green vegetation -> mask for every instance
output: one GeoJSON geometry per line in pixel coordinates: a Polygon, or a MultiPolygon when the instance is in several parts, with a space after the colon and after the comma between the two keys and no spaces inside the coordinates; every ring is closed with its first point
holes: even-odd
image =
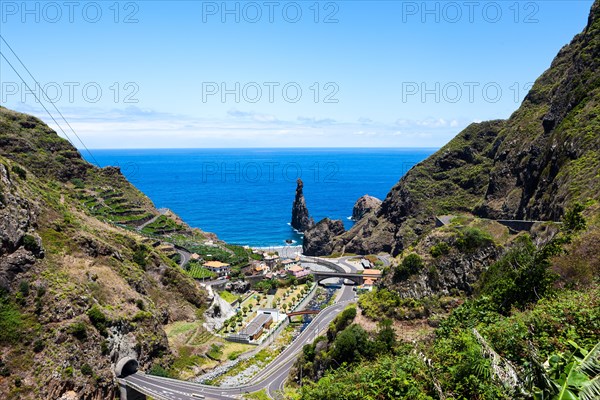
{"type": "Polygon", "coordinates": [[[434,398],[426,393],[433,393],[433,386],[427,367],[421,358],[414,354],[407,348],[403,348],[396,356],[383,356],[374,363],[370,362],[363,362],[353,368],[343,367],[333,372],[328,373],[316,383],[306,380],[304,385],[300,392],[302,400],[333,400],[396,399],[433,400],[434,398]],[[427,389],[423,394],[423,388],[427,389]]]}
{"type": "Polygon", "coordinates": [[[87,315],[90,320],[92,324],[102,335],[106,335],[106,329],[109,322],[108,318],[106,316],[102,311],[98,305],[94,305],[87,311],[87,315]]]}
{"type": "Polygon", "coordinates": [[[151,235],[158,235],[171,233],[185,230],[185,227],[169,217],[164,215],[160,215],[156,220],[149,224],[145,226],[142,230],[143,233],[151,235]]]}
{"type": "Polygon", "coordinates": [[[444,255],[448,254],[450,250],[450,246],[448,243],[444,242],[440,242],[430,248],[430,253],[432,257],[437,258],[444,255]]]}
{"type": "Polygon", "coordinates": [[[373,320],[380,321],[390,318],[398,320],[409,320],[427,317],[438,314],[444,314],[457,305],[458,301],[456,297],[438,295],[426,297],[420,299],[406,298],[401,298],[397,292],[389,290],[385,288],[381,288],[362,294],[359,299],[358,303],[364,315],[373,320]]]}
{"type": "Polygon", "coordinates": [[[214,360],[220,360],[223,354],[222,347],[222,346],[216,344],[212,344],[209,350],[206,354],[208,357],[214,360]]]}
{"type": "Polygon", "coordinates": [[[133,255],[133,261],[138,265],[143,268],[147,265],[147,259],[149,252],[149,250],[147,246],[143,245],[137,245],[133,255]]]}
{"type": "MultiPolygon", "coordinates": [[[[520,234],[500,260],[491,266],[481,279],[475,296],[461,304],[455,299],[437,296],[418,300],[401,298],[396,293],[383,288],[360,296],[359,305],[365,317],[380,321],[378,333],[368,333],[354,323],[340,331],[333,322],[327,337],[318,340],[328,342],[323,351],[316,351],[317,345],[306,346],[301,362],[305,385],[291,396],[305,399],[352,398],[385,399],[518,399],[553,400],[596,399],[600,393],[599,375],[600,345],[600,288],[597,282],[584,291],[560,289],[554,286],[557,277],[552,270],[553,263],[565,254],[565,249],[578,242],[581,231],[587,225],[582,216],[583,208],[578,206],[566,212],[561,232],[537,248],[528,235],[520,234]],[[413,317],[438,316],[452,309],[449,317],[437,319],[439,326],[432,337],[422,342],[409,345],[397,344],[388,318],[403,320],[413,317]],[[397,357],[386,356],[385,348],[397,357]],[[314,382],[324,372],[324,378],[314,382]]],[[[465,243],[478,243],[481,234],[465,235],[472,238],[465,243]]]]}
{"type": "Polygon", "coordinates": [[[81,366],[80,370],[82,374],[88,376],[92,376],[93,374],[93,370],[91,366],[89,364],[85,363],[81,366]]]}
{"type": "Polygon", "coordinates": [[[83,341],[87,338],[87,327],[85,323],[81,322],[76,322],[70,325],[68,330],[70,334],[74,336],[76,338],[83,341]]]}
{"type": "Polygon", "coordinates": [[[15,343],[17,341],[21,338],[21,334],[24,327],[24,323],[23,318],[18,308],[9,300],[8,295],[0,291],[0,343],[5,344],[15,343]]]}
{"type": "Polygon", "coordinates": [[[394,281],[400,281],[408,279],[409,277],[418,273],[423,269],[424,263],[422,259],[419,255],[415,253],[411,253],[404,258],[394,271],[394,281]]]}
{"type": "Polygon", "coordinates": [[[11,169],[11,171],[17,175],[21,180],[25,180],[27,176],[27,172],[22,168],[18,165],[13,165],[11,169]]]}
{"type": "Polygon", "coordinates": [[[474,227],[466,227],[458,231],[459,235],[455,242],[456,246],[460,251],[467,252],[472,252],[480,248],[493,244],[493,238],[486,232],[474,227]]]}
{"type": "Polygon", "coordinates": [[[217,275],[201,265],[195,261],[190,261],[186,266],[187,272],[192,278],[199,279],[216,279],[217,275]]]}
{"type": "Polygon", "coordinates": [[[561,354],[556,354],[549,357],[545,373],[548,379],[542,381],[543,388],[535,387],[534,394],[535,399],[543,399],[552,397],[553,399],[564,400],[572,399],[593,400],[600,397],[600,342],[589,351],[580,347],[576,343],[572,342],[574,351],[561,354]]]}
{"type": "Polygon", "coordinates": [[[240,298],[238,295],[235,295],[228,291],[224,290],[219,292],[218,291],[219,296],[229,303],[232,303],[240,298]]]}
{"type": "Polygon", "coordinates": [[[264,389],[262,390],[257,392],[245,394],[243,398],[247,400],[269,400],[270,398],[264,389]]]}
{"type": "Polygon", "coordinates": [[[551,270],[551,259],[565,251],[564,246],[572,242],[573,236],[586,227],[586,223],[581,214],[583,210],[582,206],[577,206],[573,209],[568,211],[560,234],[555,237],[539,249],[534,245],[529,236],[523,236],[519,237],[513,247],[497,262],[492,265],[484,274],[480,281],[479,292],[482,296],[489,296],[499,312],[506,314],[514,307],[521,309],[547,295],[557,277],[551,270]]]}

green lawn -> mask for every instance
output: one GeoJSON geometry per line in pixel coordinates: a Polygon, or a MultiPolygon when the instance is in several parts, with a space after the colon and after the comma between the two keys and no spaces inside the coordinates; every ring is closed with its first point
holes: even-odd
{"type": "Polygon", "coordinates": [[[229,303],[231,303],[238,299],[240,297],[228,291],[224,290],[225,291],[218,292],[221,297],[222,298],[229,303]]]}

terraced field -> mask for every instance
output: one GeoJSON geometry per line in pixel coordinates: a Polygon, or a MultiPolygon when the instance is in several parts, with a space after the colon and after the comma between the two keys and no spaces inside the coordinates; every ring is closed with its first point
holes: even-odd
{"type": "Polygon", "coordinates": [[[152,213],[143,208],[141,202],[134,202],[125,197],[123,193],[112,188],[108,188],[98,191],[87,189],[78,189],[78,197],[82,205],[90,211],[93,215],[107,220],[114,223],[126,225],[134,227],[140,225],[154,217],[152,213]]]}

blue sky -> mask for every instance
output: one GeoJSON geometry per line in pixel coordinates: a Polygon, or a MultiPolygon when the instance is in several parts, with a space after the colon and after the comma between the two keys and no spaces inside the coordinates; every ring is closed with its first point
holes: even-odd
{"type": "MultiPolygon", "coordinates": [[[[58,128],[15,73],[9,62],[32,88],[36,86],[10,49],[17,55],[89,148],[242,147],[436,147],[444,144],[471,122],[508,117],[518,106],[532,81],[548,68],[556,53],[585,27],[592,0],[545,1],[310,1],[204,2],[200,1],[74,2],[69,7],[63,2],[9,1],[0,2],[0,33],[7,42],[0,42],[0,91],[1,105],[34,114],[58,128]]],[[[71,137],[75,137],[48,101],[41,100],[71,137]]]]}

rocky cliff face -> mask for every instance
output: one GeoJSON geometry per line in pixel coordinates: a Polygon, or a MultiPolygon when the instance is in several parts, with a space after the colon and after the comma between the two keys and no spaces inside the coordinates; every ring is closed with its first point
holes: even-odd
{"type": "MultiPolygon", "coordinates": [[[[37,204],[22,197],[18,190],[18,186],[13,182],[8,166],[0,164],[0,265],[0,289],[8,290],[16,275],[28,271],[38,258],[43,258],[44,253],[40,237],[35,233],[35,229],[40,208],[37,204]]],[[[15,173],[15,182],[19,179],[15,173]]]]}
{"type": "Polygon", "coordinates": [[[332,239],[337,236],[342,234],[345,230],[342,220],[332,220],[325,218],[319,222],[305,233],[303,244],[303,254],[311,256],[318,256],[331,254],[333,250],[333,244],[332,239]]]}
{"type": "Polygon", "coordinates": [[[303,183],[301,179],[298,178],[295,198],[292,207],[292,215],[291,226],[298,231],[304,232],[314,226],[314,220],[310,218],[305,199],[303,193],[303,183]]]}
{"type": "Polygon", "coordinates": [[[377,211],[382,202],[381,200],[369,195],[365,195],[358,199],[353,208],[352,215],[352,220],[357,221],[364,217],[367,214],[373,211],[377,211]]]}
{"type": "Polygon", "coordinates": [[[436,153],[409,171],[391,190],[376,213],[366,215],[349,231],[332,239],[332,250],[360,253],[387,251],[398,254],[433,228],[435,216],[462,212],[489,218],[547,220],[558,220],[565,208],[576,202],[597,201],[600,197],[600,179],[596,173],[600,168],[600,35],[600,2],[596,1],[592,7],[587,28],[561,50],[548,70],[538,79],[518,110],[507,120],[472,124],[436,153]]]}

